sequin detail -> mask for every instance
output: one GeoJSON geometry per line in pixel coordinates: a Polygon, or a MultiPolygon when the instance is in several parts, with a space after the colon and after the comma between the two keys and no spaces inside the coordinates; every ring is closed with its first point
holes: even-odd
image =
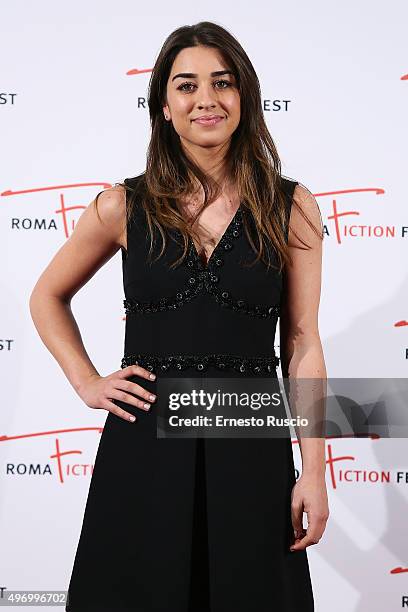
{"type": "Polygon", "coordinates": [[[130,365],[139,365],[150,371],[159,371],[163,372],[173,369],[180,371],[192,368],[199,372],[205,371],[208,367],[213,366],[220,370],[233,370],[245,374],[267,374],[275,371],[281,360],[274,354],[267,356],[262,356],[246,357],[238,355],[224,354],[216,354],[195,355],[189,354],[174,354],[165,356],[150,354],[130,354],[123,357],[121,364],[122,369],[130,365]]]}
{"type": "Polygon", "coordinates": [[[230,291],[219,287],[220,277],[220,270],[224,263],[223,255],[233,249],[234,243],[242,233],[242,212],[240,207],[212,253],[206,265],[201,261],[194,244],[191,240],[187,256],[184,263],[189,272],[186,281],[186,287],[180,290],[173,296],[160,298],[157,302],[143,302],[137,299],[127,298],[123,301],[126,314],[137,313],[143,314],[176,309],[189,302],[205,290],[214,297],[219,305],[247,315],[262,318],[278,318],[280,314],[280,305],[264,305],[254,304],[232,295],[230,291]]]}

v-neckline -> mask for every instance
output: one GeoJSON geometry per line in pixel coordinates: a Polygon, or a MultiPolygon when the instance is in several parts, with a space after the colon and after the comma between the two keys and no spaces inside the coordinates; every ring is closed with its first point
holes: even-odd
{"type": "Polygon", "coordinates": [[[205,264],[199,254],[196,246],[194,241],[191,237],[189,238],[191,247],[193,251],[194,255],[201,265],[203,269],[207,270],[209,267],[215,254],[218,250],[220,245],[223,241],[231,227],[236,220],[238,216],[241,211],[241,201],[239,206],[225,229],[221,237],[215,246],[205,264]]]}

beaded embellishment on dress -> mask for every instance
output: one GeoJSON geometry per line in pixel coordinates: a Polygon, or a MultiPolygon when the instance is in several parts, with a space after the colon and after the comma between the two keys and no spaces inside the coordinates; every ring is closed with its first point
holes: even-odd
{"type": "Polygon", "coordinates": [[[242,234],[242,214],[241,207],[239,207],[231,222],[209,258],[207,265],[202,262],[191,239],[187,257],[184,262],[190,273],[186,280],[186,287],[178,292],[173,296],[160,298],[158,302],[143,302],[139,300],[128,298],[123,301],[126,314],[137,313],[143,314],[176,309],[195,298],[204,290],[211,294],[220,305],[250,316],[265,318],[280,317],[280,305],[260,305],[251,303],[232,295],[230,291],[221,289],[217,286],[220,280],[220,270],[224,263],[223,255],[233,249],[235,240],[242,234]]]}
{"type": "Polygon", "coordinates": [[[130,354],[123,357],[121,365],[122,369],[130,365],[139,365],[150,371],[159,370],[163,372],[172,369],[181,371],[192,368],[200,372],[205,371],[209,366],[213,366],[220,370],[233,370],[243,373],[261,374],[274,372],[279,364],[280,360],[275,354],[267,356],[244,357],[239,355],[223,354],[218,353],[216,354],[196,355],[188,354],[159,356],[151,354],[130,354]]]}

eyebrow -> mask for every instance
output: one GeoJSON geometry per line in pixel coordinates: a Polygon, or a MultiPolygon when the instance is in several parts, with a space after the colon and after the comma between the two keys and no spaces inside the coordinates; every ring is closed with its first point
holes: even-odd
{"type": "MultiPolygon", "coordinates": [[[[197,78],[198,75],[193,73],[180,73],[175,75],[172,79],[173,82],[176,78],[197,78]]],[[[220,76],[227,74],[234,76],[234,73],[230,70],[223,70],[219,71],[215,71],[210,74],[211,77],[220,76]]]]}

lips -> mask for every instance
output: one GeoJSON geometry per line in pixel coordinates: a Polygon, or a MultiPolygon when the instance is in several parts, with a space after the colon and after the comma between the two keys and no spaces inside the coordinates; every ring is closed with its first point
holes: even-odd
{"type": "Polygon", "coordinates": [[[213,115],[209,116],[205,116],[199,117],[194,120],[194,122],[201,125],[210,126],[215,125],[222,121],[224,118],[220,116],[216,115],[213,115]]]}

